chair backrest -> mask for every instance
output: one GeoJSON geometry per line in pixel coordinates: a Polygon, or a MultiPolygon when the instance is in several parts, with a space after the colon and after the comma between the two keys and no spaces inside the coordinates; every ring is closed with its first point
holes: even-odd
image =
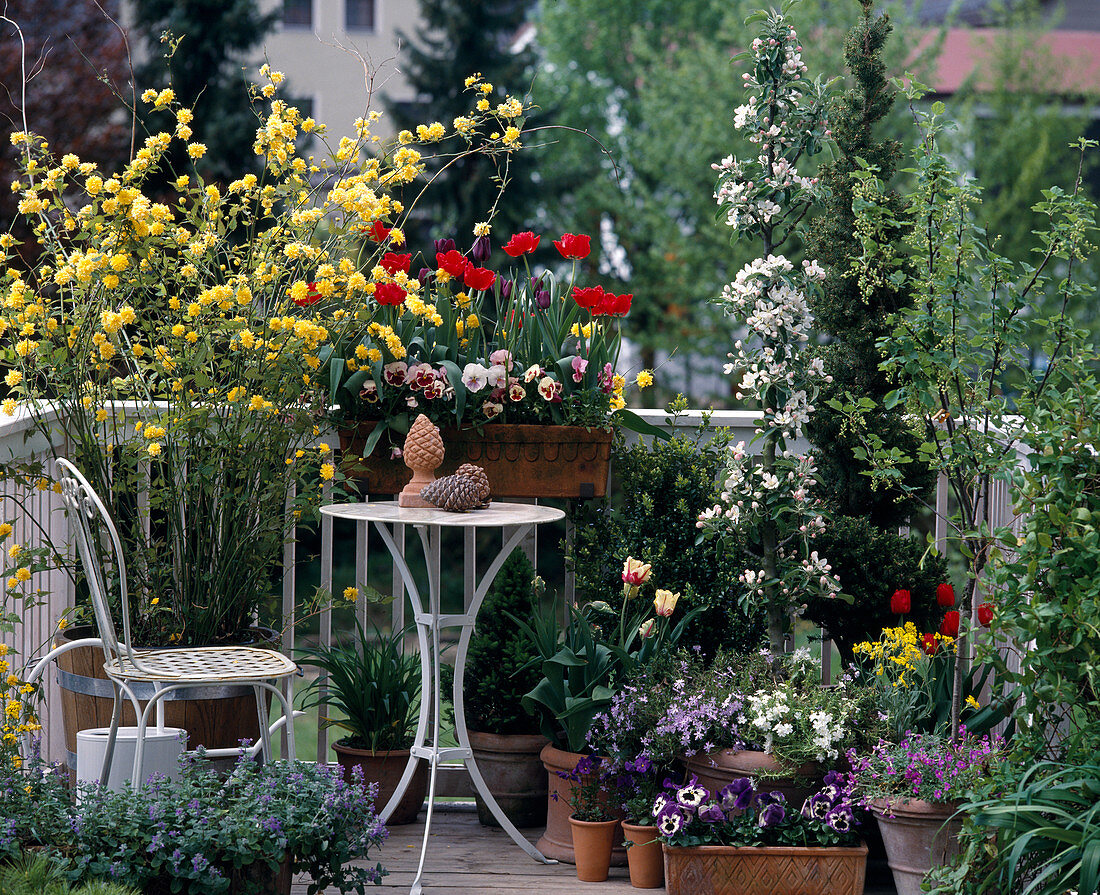
{"type": "Polygon", "coordinates": [[[55,467],[67,515],[75,530],[78,551],[88,584],[96,619],[107,660],[111,660],[124,651],[132,663],[134,658],[131,644],[126,569],[119,536],[108,510],[94,489],[72,463],[62,458],[56,458],[55,467]],[[122,613],[123,639],[120,645],[110,608],[107,586],[102,562],[101,539],[97,535],[98,529],[105,529],[110,543],[104,546],[109,559],[115,566],[122,613]]]}

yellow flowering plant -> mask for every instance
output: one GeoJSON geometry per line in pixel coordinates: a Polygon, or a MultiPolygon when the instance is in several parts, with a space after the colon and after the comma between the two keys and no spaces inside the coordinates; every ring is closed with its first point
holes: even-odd
{"type": "MultiPolygon", "coordinates": [[[[393,279],[375,264],[384,251],[403,242],[401,225],[412,210],[396,196],[417,188],[440,126],[385,142],[372,132],[380,115],[374,112],[354,122],[354,134],[328,144],[325,128],[277,96],[283,76],[264,65],[252,99],[260,112],[254,147],[260,167],[228,183],[207,182],[193,165],[207,150],[191,129],[192,111],[178,103],[171,89],[145,91],[141,101],[173,119],[173,129],[147,137],[122,171],[105,172],[71,154],[55,155],[45,141],[26,129],[11,135],[23,167],[14,187],[34,239],[22,246],[11,233],[0,236],[0,369],[5,385],[4,414],[28,414],[39,429],[64,433],[74,459],[106,502],[119,526],[134,592],[130,601],[135,639],[147,644],[231,642],[242,637],[275,587],[279,552],[297,524],[308,519],[327,484],[339,488],[344,481],[327,445],[317,443],[329,396],[324,377],[335,346],[357,341],[379,320],[379,294],[393,279]],[[167,150],[180,143],[193,166],[184,172],[170,169],[167,150]],[[327,151],[322,161],[300,155],[298,143],[313,139],[327,151]]],[[[469,146],[469,152],[511,152],[515,141],[505,129],[504,136],[469,146]]],[[[491,111],[462,123],[472,134],[496,119],[491,111]]]]}
{"type": "MultiPolygon", "coordinates": [[[[901,626],[884,628],[877,639],[856,644],[853,649],[856,661],[853,667],[856,682],[874,692],[894,742],[901,742],[908,733],[931,733],[950,736],[951,697],[957,646],[955,639],[939,632],[921,633],[911,621],[901,626]]],[[[992,665],[975,662],[963,678],[963,710],[961,721],[972,734],[981,735],[1008,716],[1012,704],[998,691],[988,689],[994,684],[992,665]]]]}

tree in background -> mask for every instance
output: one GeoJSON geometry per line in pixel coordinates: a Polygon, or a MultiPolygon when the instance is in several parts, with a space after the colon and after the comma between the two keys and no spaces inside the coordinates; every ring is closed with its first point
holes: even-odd
{"type": "MultiPolygon", "coordinates": [[[[138,89],[171,87],[182,104],[193,109],[194,119],[190,125],[208,149],[196,167],[208,179],[230,180],[258,166],[257,158],[252,149],[258,120],[249,102],[249,86],[252,82],[245,69],[245,59],[250,60],[279,17],[277,12],[261,14],[257,0],[133,0],[134,24],[147,48],[149,60],[137,70],[138,89]],[[163,33],[172,35],[162,42],[163,33]]],[[[151,133],[175,130],[175,120],[168,112],[151,112],[143,117],[143,126],[151,133]]],[[[185,170],[190,161],[172,157],[165,170],[185,170]]],[[[180,153],[179,143],[173,143],[175,153],[180,153]]]]}
{"type": "Polygon", "coordinates": [[[16,221],[18,197],[7,188],[16,177],[16,151],[7,138],[7,133],[24,130],[23,115],[51,145],[66,147],[83,159],[110,168],[129,158],[130,121],[114,93],[128,94],[129,75],[125,43],[121,30],[107,16],[118,17],[118,0],[101,0],[104,12],[89,0],[7,0],[2,12],[11,22],[0,21],[0,128],[3,132],[0,149],[0,220],[16,221]],[[12,22],[19,26],[23,42],[21,47],[19,34],[12,22]]]}
{"type": "MultiPolygon", "coordinates": [[[[536,58],[530,45],[515,46],[532,4],[530,0],[420,0],[421,25],[413,39],[401,32],[400,68],[418,99],[415,103],[389,102],[389,114],[397,130],[414,128],[417,124],[439,121],[454,138],[454,118],[468,115],[474,100],[462,85],[477,72],[496,89],[481,100],[495,104],[503,101],[506,93],[522,97],[531,84],[536,58]]],[[[487,220],[502,181],[509,185],[492,218],[494,241],[505,242],[513,233],[537,228],[539,203],[549,174],[530,145],[522,152],[501,158],[472,155],[445,166],[437,163],[427,174],[437,177],[430,194],[420,201],[424,230],[419,239],[454,238],[462,250],[472,244],[474,224],[487,220]]]]}

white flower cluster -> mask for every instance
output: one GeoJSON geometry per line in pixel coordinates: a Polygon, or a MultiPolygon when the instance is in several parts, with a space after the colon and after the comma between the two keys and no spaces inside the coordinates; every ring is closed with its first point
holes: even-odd
{"type": "Polygon", "coordinates": [[[747,697],[749,710],[748,721],[763,739],[763,751],[771,752],[777,739],[782,740],[790,736],[796,729],[790,718],[791,709],[786,693],[781,691],[760,691],[747,697]]]}
{"type": "Polygon", "coordinates": [[[812,745],[818,752],[818,760],[837,758],[838,754],[837,744],[844,739],[846,720],[844,716],[835,717],[824,711],[810,713],[809,720],[814,733],[812,745]]]}

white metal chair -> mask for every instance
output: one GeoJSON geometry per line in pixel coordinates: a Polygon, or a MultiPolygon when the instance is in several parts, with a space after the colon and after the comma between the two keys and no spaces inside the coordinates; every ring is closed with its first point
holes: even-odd
{"type": "MultiPolygon", "coordinates": [[[[157,727],[163,727],[164,697],[177,690],[193,686],[235,684],[251,686],[255,694],[261,741],[249,747],[206,749],[208,758],[262,752],[265,760],[271,760],[271,733],[285,723],[289,759],[294,760],[293,712],[285,695],[275,683],[297,673],[297,667],[287,656],[272,650],[242,646],[154,649],[135,649],[131,644],[126,569],[117,530],[105,505],[81,473],[67,460],[59,458],[54,462],[66,511],[75,531],[77,547],[87,580],[105,657],[104,670],[114,687],[114,708],[100,783],[102,787],[108,781],[125,694],[133,706],[138,721],[132,783],[140,789],[144,741],[151,713],[156,709],[157,727]],[[123,639],[119,642],[107,599],[107,589],[95,526],[103,526],[110,541],[102,547],[113,563],[123,619],[123,639]],[[269,727],[265,691],[272,693],[281,703],[283,717],[269,727]],[[131,685],[135,683],[152,683],[154,690],[143,711],[131,685]]],[[[38,663],[42,666],[56,655],[56,650],[38,663]]]]}

